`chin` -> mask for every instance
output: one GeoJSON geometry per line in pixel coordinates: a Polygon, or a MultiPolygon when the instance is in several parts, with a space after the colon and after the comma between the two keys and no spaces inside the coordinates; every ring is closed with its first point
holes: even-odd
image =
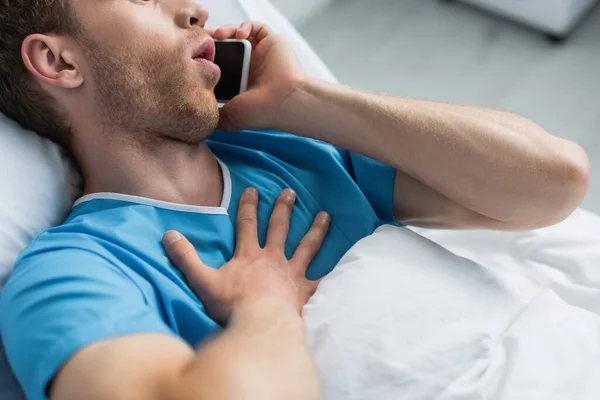
{"type": "Polygon", "coordinates": [[[208,106],[212,108],[217,110],[218,113],[218,101],[214,93],[212,91],[206,96],[207,98],[206,106],[208,106]]]}
{"type": "Polygon", "coordinates": [[[186,112],[179,116],[178,121],[173,121],[174,125],[171,131],[173,137],[186,143],[195,144],[206,140],[213,132],[217,127],[219,120],[219,114],[218,103],[215,96],[212,92],[205,91],[203,95],[199,96],[195,96],[195,100],[193,104],[189,104],[186,112]]]}

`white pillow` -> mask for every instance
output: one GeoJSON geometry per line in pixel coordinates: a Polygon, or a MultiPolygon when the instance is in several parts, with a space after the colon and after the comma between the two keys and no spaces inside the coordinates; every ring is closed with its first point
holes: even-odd
{"type": "MultiPolygon", "coordinates": [[[[79,191],[80,179],[74,168],[70,165],[58,146],[27,131],[0,114],[0,291],[18,255],[27,245],[37,233],[62,222],[79,191]]],[[[231,23],[238,24],[246,20],[260,20],[270,25],[277,32],[285,37],[291,44],[307,72],[313,76],[332,81],[336,81],[332,74],[290,23],[267,0],[199,0],[211,13],[209,25],[219,26],[231,23]]]]}
{"type": "Polygon", "coordinates": [[[66,216],[74,199],[79,192],[79,176],[63,152],[52,142],[24,129],[13,121],[0,114],[0,290],[4,284],[18,255],[40,231],[61,223],[66,216]]]}
{"type": "MultiPolygon", "coordinates": [[[[39,232],[52,226],[60,224],[67,214],[74,199],[79,193],[79,175],[58,146],[23,128],[0,113],[0,290],[4,285],[18,255],[39,232]]],[[[24,400],[24,396],[9,368],[4,350],[0,342],[0,400],[24,400]]]]}

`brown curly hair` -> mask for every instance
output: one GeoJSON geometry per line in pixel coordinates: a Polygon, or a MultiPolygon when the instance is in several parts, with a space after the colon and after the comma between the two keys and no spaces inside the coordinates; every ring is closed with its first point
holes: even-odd
{"type": "Polygon", "coordinates": [[[80,31],[80,26],[70,0],[0,0],[0,112],[15,120],[23,126],[68,148],[71,142],[71,130],[63,113],[54,99],[44,91],[26,67],[21,56],[22,43],[27,36],[35,33],[77,35],[80,31]]]}

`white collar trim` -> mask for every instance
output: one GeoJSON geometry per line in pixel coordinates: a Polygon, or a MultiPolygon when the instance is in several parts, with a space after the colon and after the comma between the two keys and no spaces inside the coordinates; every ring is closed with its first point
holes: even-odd
{"type": "Polygon", "coordinates": [[[189,212],[203,214],[207,214],[228,215],[228,208],[231,202],[232,190],[231,174],[226,164],[217,158],[218,163],[222,171],[224,188],[221,205],[217,207],[194,206],[163,201],[142,197],[131,195],[117,193],[105,192],[94,193],[83,196],[74,203],[73,208],[85,202],[96,200],[111,200],[122,201],[177,211],[189,212]]]}

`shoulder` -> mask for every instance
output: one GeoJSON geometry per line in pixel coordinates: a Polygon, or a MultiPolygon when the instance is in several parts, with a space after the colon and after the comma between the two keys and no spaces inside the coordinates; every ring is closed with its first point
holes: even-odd
{"type": "Polygon", "coordinates": [[[36,236],[20,255],[15,264],[13,275],[18,274],[21,270],[32,267],[56,264],[66,264],[75,265],[81,258],[85,258],[87,262],[91,259],[103,263],[108,263],[106,257],[108,254],[107,250],[99,244],[97,238],[67,225],[63,225],[45,231],[36,236]]]}
{"type": "Polygon", "coordinates": [[[108,250],[95,237],[61,227],[57,227],[39,234],[20,256],[8,281],[0,297],[0,312],[13,307],[43,300],[47,303],[61,298],[85,296],[92,291],[108,293],[118,296],[118,290],[126,290],[130,295],[139,290],[121,264],[116,262],[108,250]]]}
{"type": "Polygon", "coordinates": [[[18,379],[31,397],[39,398],[60,366],[82,348],[99,341],[125,335],[148,332],[171,333],[170,329],[160,316],[159,312],[148,300],[146,295],[122,266],[112,262],[109,254],[101,245],[82,234],[57,229],[45,232],[39,235],[20,257],[14,271],[0,297],[0,332],[12,367],[18,379]]]}

